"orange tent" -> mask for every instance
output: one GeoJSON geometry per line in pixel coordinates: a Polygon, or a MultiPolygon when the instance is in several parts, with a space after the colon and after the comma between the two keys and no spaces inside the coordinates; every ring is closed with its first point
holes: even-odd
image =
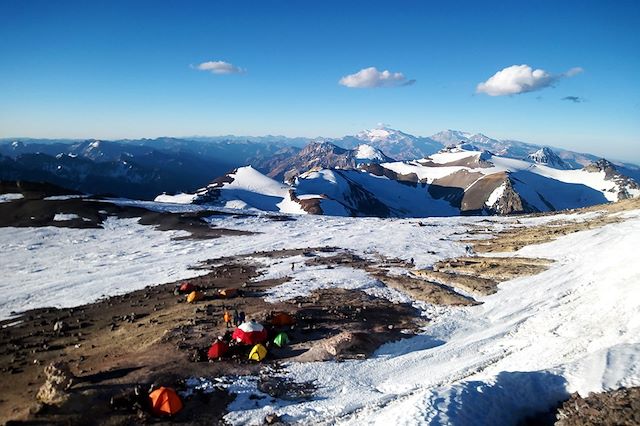
{"type": "Polygon", "coordinates": [[[152,392],[149,396],[149,401],[153,414],[160,416],[171,416],[177,414],[183,407],[182,402],[173,388],[161,387],[152,392]]]}
{"type": "Polygon", "coordinates": [[[201,300],[204,298],[204,294],[202,292],[198,291],[192,291],[187,297],[187,302],[189,303],[193,303],[201,300]]]}
{"type": "Polygon", "coordinates": [[[270,323],[274,326],[287,326],[294,325],[295,323],[295,318],[289,314],[284,312],[276,312],[271,318],[270,323]]]}

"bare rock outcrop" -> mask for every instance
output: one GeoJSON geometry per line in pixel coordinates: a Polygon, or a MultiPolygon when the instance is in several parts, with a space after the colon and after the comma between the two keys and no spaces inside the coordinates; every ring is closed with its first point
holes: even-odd
{"type": "Polygon", "coordinates": [[[556,415],[557,420],[555,426],[602,425],[640,425],[640,387],[634,387],[599,393],[591,393],[585,399],[577,394],[572,394],[569,400],[565,401],[559,409],[556,415]]]}
{"type": "Polygon", "coordinates": [[[76,378],[70,370],[67,364],[60,362],[53,362],[46,367],[44,372],[46,377],[45,382],[36,395],[36,399],[40,402],[47,405],[61,405],[67,401],[69,397],[68,389],[74,384],[76,378]]]}
{"type": "Polygon", "coordinates": [[[294,359],[297,361],[303,362],[324,361],[335,359],[356,358],[369,352],[376,343],[372,339],[368,333],[346,331],[319,342],[308,351],[294,359]]]}

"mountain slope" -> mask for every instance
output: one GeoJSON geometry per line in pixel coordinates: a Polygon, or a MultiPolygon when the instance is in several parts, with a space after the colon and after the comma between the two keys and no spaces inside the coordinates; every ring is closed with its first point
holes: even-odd
{"type": "Polygon", "coordinates": [[[161,202],[206,204],[215,205],[225,208],[247,210],[255,210],[299,214],[305,213],[299,204],[292,200],[292,192],[289,186],[278,182],[264,175],[250,166],[246,166],[237,169],[215,180],[206,187],[199,190],[194,194],[160,195],[155,200],[161,202]]]}
{"type": "Polygon", "coordinates": [[[312,142],[296,154],[291,156],[286,156],[271,166],[268,176],[281,181],[283,180],[290,181],[300,174],[312,169],[320,168],[341,169],[345,169],[356,168],[359,164],[368,163],[394,161],[379,150],[369,145],[361,144],[352,150],[341,148],[329,142],[312,142]]]}
{"type": "Polygon", "coordinates": [[[547,147],[544,147],[539,150],[535,152],[528,155],[528,159],[535,163],[544,165],[558,169],[570,169],[571,167],[558,156],[554,151],[547,147]]]}
{"type": "Polygon", "coordinates": [[[362,131],[355,135],[351,136],[346,136],[340,139],[332,139],[331,142],[341,147],[348,149],[354,149],[362,144],[366,144],[378,149],[390,156],[399,160],[409,160],[421,158],[436,152],[443,147],[441,144],[428,138],[414,136],[388,127],[381,126],[374,129],[362,131]]]}
{"type": "MultiPolygon", "coordinates": [[[[486,151],[477,151],[475,147],[467,143],[449,147],[422,160],[407,162],[361,163],[354,169],[353,151],[346,151],[327,143],[311,145],[301,152],[311,160],[303,165],[312,169],[297,175],[286,184],[281,184],[250,167],[244,167],[218,179],[192,197],[160,196],[157,201],[180,202],[210,203],[221,207],[272,211],[351,216],[405,217],[449,216],[463,214],[507,214],[551,211],[583,207],[640,195],[640,187],[632,180],[621,175],[610,162],[600,162],[582,170],[563,170],[529,161],[496,156],[486,151]],[[341,166],[330,169],[314,166],[319,154],[329,149],[329,162],[341,166]]],[[[366,153],[376,152],[365,148],[366,153]]]]}

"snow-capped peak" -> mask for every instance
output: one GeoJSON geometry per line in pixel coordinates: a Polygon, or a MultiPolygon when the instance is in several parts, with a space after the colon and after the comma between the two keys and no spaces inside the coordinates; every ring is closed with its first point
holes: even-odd
{"type": "Polygon", "coordinates": [[[367,142],[390,142],[402,140],[409,138],[414,138],[412,136],[395,129],[390,128],[383,125],[377,127],[373,129],[367,130],[362,131],[354,136],[358,139],[367,142]]]}
{"type": "Polygon", "coordinates": [[[439,151],[442,153],[450,153],[471,152],[480,152],[484,150],[470,143],[463,141],[458,142],[460,143],[451,144],[446,146],[439,151]]]}
{"type": "Polygon", "coordinates": [[[436,141],[441,143],[446,146],[451,145],[457,145],[461,142],[468,142],[473,135],[471,133],[462,131],[449,129],[435,134],[430,137],[432,139],[436,141]]]}
{"type": "Polygon", "coordinates": [[[385,161],[387,157],[379,150],[370,145],[366,144],[362,144],[357,147],[356,151],[355,158],[359,160],[370,160],[385,161]]]}
{"type": "Polygon", "coordinates": [[[533,153],[529,154],[528,159],[536,163],[559,169],[568,169],[570,168],[554,151],[547,147],[544,147],[533,153]]]}
{"type": "Polygon", "coordinates": [[[457,145],[462,142],[469,142],[481,144],[488,144],[493,142],[497,142],[497,140],[489,137],[481,133],[473,133],[457,130],[449,129],[432,135],[430,138],[446,146],[451,145],[457,145]]]}

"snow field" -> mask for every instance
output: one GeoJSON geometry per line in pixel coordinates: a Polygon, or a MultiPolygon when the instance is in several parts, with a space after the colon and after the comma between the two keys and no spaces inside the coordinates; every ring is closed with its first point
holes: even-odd
{"type": "MultiPolygon", "coordinates": [[[[285,376],[298,382],[312,381],[319,387],[314,400],[299,402],[266,399],[257,406],[248,396],[256,391],[254,378],[235,380],[228,390],[241,396],[231,405],[227,420],[235,424],[260,424],[267,413],[275,412],[291,422],[351,424],[511,424],[528,413],[546,408],[574,390],[580,393],[640,384],[640,287],[640,270],[634,257],[640,240],[640,210],[621,214],[627,221],[569,235],[548,243],[528,247],[507,256],[547,257],[556,260],[545,273],[501,283],[498,293],[482,298],[483,305],[466,308],[444,308],[428,313],[432,321],[419,336],[382,346],[371,359],[358,361],[286,364],[285,376]]],[[[36,228],[0,228],[0,262],[5,279],[1,283],[0,318],[9,318],[11,312],[46,306],[73,306],[111,295],[206,273],[188,268],[208,259],[271,250],[336,246],[375,261],[380,256],[414,258],[419,269],[442,259],[466,254],[461,240],[470,224],[496,229],[541,224],[563,219],[580,221],[597,216],[599,212],[516,219],[471,217],[412,219],[341,218],[317,216],[298,216],[292,221],[274,221],[263,215],[248,217],[212,216],[209,221],[219,227],[259,232],[255,235],[226,237],[210,240],[173,240],[187,233],[179,231],[164,232],[138,224],[136,219],[107,218],[102,229],[36,228]]],[[[387,298],[407,296],[390,293],[361,271],[344,267],[332,269],[303,265],[303,255],[283,259],[255,258],[264,265],[264,278],[292,277],[289,281],[270,290],[268,297],[277,300],[327,286],[361,289],[387,298]]],[[[173,211],[196,210],[202,207],[144,203],[148,207],[173,211]]]]}
{"type": "MultiPolygon", "coordinates": [[[[640,386],[640,312],[638,306],[640,295],[640,270],[634,267],[635,249],[640,242],[640,211],[635,211],[626,222],[569,235],[552,242],[527,247],[512,255],[553,258],[557,261],[546,271],[535,276],[520,278],[501,284],[498,293],[483,298],[484,305],[461,309],[451,309],[436,318],[423,335],[383,346],[372,359],[359,361],[289,364],[287,370],[289,377],[297,381],[315,381],[319,386],[316,399],[292,405],[285,402],[274,411],[289,421],[312,423],[367,424],[513,424],[524,416],[546,409],[575,390],[582,394],[625,386],[640,386]]],[[[246,407],[228,414],[227,419],[235,424],[257,424],[265,416],[267,409],[246,407]]]]}
{"type": "MultiPolygon", "coordinates": [[[[173,238],[189,234],[181,231],[158,231],[154,227],[139,225],[136,219],[107,218],[102,229],[83,229],[48,227],[36,228],[0,228],[0,263],[4,276],[0,288],[5,296],[0,301],[0,318],[9,318],[11,312],[50,306],[57,307],[69,307],[91,302],[101,297],[124,293],[146,287],[205,274],[205,270],[189,269],[204,260],[263,251],[329,246],[338,246],[365,257],[378,259],[378,254],[391,257],[415,258],[417,266],[426,266],[442,258],[459,255],[465,251],[462,245],[449,240],[456,233],[463,233],[470,218],[450,218],[441,221],[442,226],[419,227],[414,220],[355,219],[317,216],[297,216],[295,221],[275,221],[259,215],[252,217],[235,218],[224,216],[212,216],[209,221],[219,227],[237,229],[259,233],[249,236],[235,236],[206,240],[177,240],[173,238]]],[[[195,207],[156,203],[121,202],[123,204],[151,206],[170,211],[193,211],[195,207]]],[[[341,283],[355,287],[371,288],[371,279],[356,271],[351,274],[352,282],[345,279],[341,283]]],[[[317,275],[316,282],[324,286],[333,277],[317,275]]]]}

